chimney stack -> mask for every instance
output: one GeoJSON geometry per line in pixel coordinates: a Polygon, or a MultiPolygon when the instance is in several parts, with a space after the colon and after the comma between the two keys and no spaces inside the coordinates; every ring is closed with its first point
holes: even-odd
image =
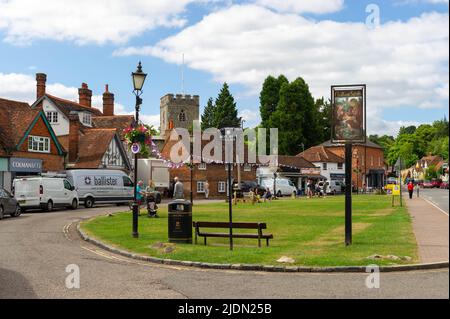
{"type": "Polygon", "coordinates": [[[36,95],[37,99],[38,99],[46,94],[46,78],[47,78],[46,74],[42,73],[37,73],[36,76],[37,88],[36,95]]]}
{"type": "Polygon", "coordinates": [[[69,152],[68,150],[69,156],[69,163],[73,163],[77,161],[78,157],[79,139],[79,131],[80,127],[79,116],[78,114],[72,114],[72,112],[69,116],[69,152]]]}
{"type": "Polygon", "coordinates": [[[91,105],[92,91],[89,89],[87,84],[86,83],[82,83],[81,88],[78,89],[79,95],[79,104],[80,104],[87,107],[91,107],[91,105]]]}
{"type": "Polygon", "coordinates": [[[103,115],[106,116],[113,116],[114,114],[114,94],[110,93],[109,90],[108,84],[106,84],[105,87],[105,91],[103,94],[103,115]]]}

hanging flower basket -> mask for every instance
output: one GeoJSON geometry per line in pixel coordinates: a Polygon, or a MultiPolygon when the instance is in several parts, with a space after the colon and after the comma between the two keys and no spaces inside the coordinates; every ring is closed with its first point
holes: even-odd
{"type": "Polygon", "coordinates": [[[133,126],[128,127],[123,130],[124,134],[124,138],[130,150],[133,144],[138,143],[140,147],[140,150],[138,154],[142,155],[144,157],[148,157],[151,152],[150,148],[152,143],[152,135],[156,135],[156,132],[152,126],[146,125],[141,124],[136,127],[131,127],[133,126]]]}

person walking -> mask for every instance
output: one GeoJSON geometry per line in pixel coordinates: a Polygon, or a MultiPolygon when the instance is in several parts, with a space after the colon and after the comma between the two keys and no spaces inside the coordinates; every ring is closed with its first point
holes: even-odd
{"type": "Polygon", "coordinates": [[[183,183],[180,181],[179,181],[178,177],[175,177],[174,180],[175,183],[174,186],[173,198],[176,199],[184,199],[184,190],[183,183]]]}
{"type": "Polygon", "coordinates": [[[414,185],[412,181],[410,181],[407,186],[408,191],[409,195],[409,198],[412,199],[414,189],[414,185]]]}
{"type": "Polygon", "coordinates": [[[205,198],[206,199],[208,199],[209,195],[209,184],[207,180],[206,180],[204,184],[205,198]]]}
{"type": "Polygon", "coordinates": [[[142,204],[143,196],[145,195],[145,191],[142,189],[144,184],[142,180],[139,180],[136,187],[136,199],[139,209],[142,204]]]}

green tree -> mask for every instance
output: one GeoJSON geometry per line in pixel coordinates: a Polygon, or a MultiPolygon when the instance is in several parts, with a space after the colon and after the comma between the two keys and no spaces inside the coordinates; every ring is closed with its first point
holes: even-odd
{"type": "Polygon", "coordinates": [[[437,173],[436,166],[432,165],[426,169],[425,176],[425,178],[426,180],[430,180],[434,178],[437,178],[437,173]]]}
{"type": "Polygon", "coordinates": [[[319,143],[325,142],[325,141],[330,139],[331,135],[331,119],[332,115],[331,108],[331,100],[325,100],[323,96],[322,98],[315,100],[315,107],[317,114],[317,118],[319,130],[321,133],[319,143]]]}
{"type": "Polygon", "coordinates": [[[411,126],[406,127],[402,126],[399,131],[399,135],[406,134],[414,134],[414,133],[416,130],[416,126],[413,125],[411,126]]]}
{"type": "Polygon", "coordinates": [[[310,92],[308,86],[302,78],[298,78],[294,82],[282,84],[280,91],[280,98],[276,110],[272,115],[269,123],[271,127],[278,128],[279,154],[288,155],[295,155],[299,153],[300,145],[303,143],[306,148],[316,144],[320,138],[320,132],[317,121],[317,114],[315,111],[315,104],[310,92]]]}
{"type": "Polygon", "coordinates": [[[213,103],[213,99],[211,98],[210,97],[204,109],[203,113],[201,116],[201,129],[203,130],[214,127],[214,118],[215,106],[213,103]]]}
{"type": "Polygon", "coordinates": [[[220,129],[226,127],[240,127],[241,123],[241,118],[238,118],[238,113],[234,99],[229,90],[229,87],[227,83],[224,83],[222,88],[215,102],[215,106],[213,120],[213,126],[220,129]]]}
{"type": "Polygon", "coordinates": [[[272,115],[276,110],[279,100],[280,89],[283,83],[290,83],[285,76],[281,75],[276,78],[270,74],[264,81],[262,89],[260,93],[260,109],[261,123],[262,127],[268,128],[270,119],[272,115]]]}

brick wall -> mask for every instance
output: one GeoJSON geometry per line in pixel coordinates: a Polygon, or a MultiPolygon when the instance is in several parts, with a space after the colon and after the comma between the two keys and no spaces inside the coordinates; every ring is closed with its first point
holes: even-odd
{"type": "MultiPolygon", "coordinates": [[[[197,193],[197,181],[208,181],[210,191],[209,198],[226,198],[227,194],[226,192],[219,192],[219,182],[227,182],[228,175],[228,171],[225,170],[225,165],[219,164],[206,164],[206,170],[198,169],[198,166],[195,167],[193,173],[193,198],[205,198],[204,193],[197,193]]],[[[190,195],[190,169],[186,167],[175,169],[170,169],[170,178],[171,182],[177,176],[184,186],[185,199],[188,199],[190,195]]],[[[241,177],[241,181],[256,181],[256,166],[251,167],[251,171],[248,172],[244,170],[243,166],[240,167],[241,177]]],[[[237,182],[238,176],[237,166],[233,166],[231,177],[237,182]]]]}
{"type": "MultiPolygon", "coordinates": [[[[370,147],[365,147],[361,145],[354,145],[352,149],[353,154],[352,163],[352,180],[355,186],[358,179],[358,187],[362,187],[363,181],[363,175],[367,174],[370,170],[381,169],[385,169],[384,158],[384,154],[382,149],[370,147]],[[359,168],[360,173],[358,174],[353,170],[359,168]]],[[[335,146],[331,147],[326,148],[331,151],[337,155],[345,158],[345,148],[341,146],[335,146]]]]}
{"type": "Polygon", "coordinates": [[[19,150],[11,155],[14,157],[34,158],[43,160],[43,171],[60,171],[64,169],[64,155],[58,155],[58,151],[56,145],[51,138],[51,135],[42,118],[40,117],[31,131],[29,135],[41,136],[50,138],[50,153],[28,152],[28,139],[23,142],[19,150]]]}

